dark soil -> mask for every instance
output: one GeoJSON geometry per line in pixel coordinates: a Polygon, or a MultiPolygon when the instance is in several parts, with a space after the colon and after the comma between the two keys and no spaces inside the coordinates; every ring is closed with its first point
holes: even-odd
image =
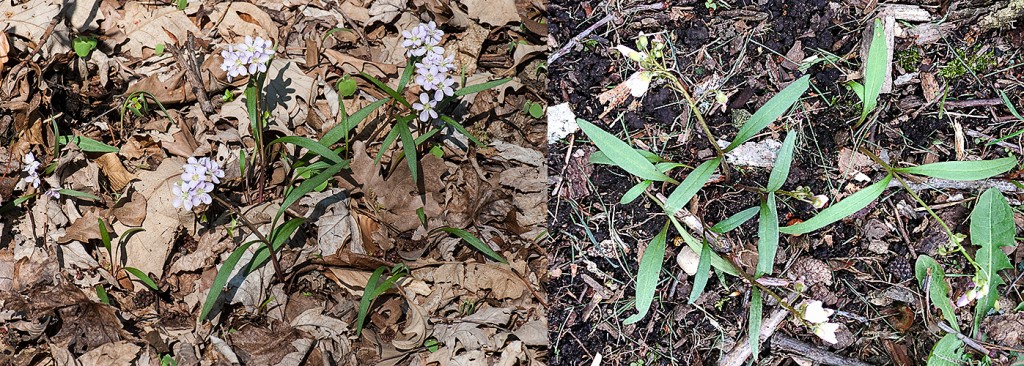
{"type": "MultiPolygon", "coordinates": [[[[909,84],[882,98],[876,120],[863,131],[853,130],[862,107],[845,83],[849,73],[858,71],[864,14],[845,2],[818,0],[735,1],[730,9],[708,10],[702,0],[669,2],[670,9],[626,16],[623,23],[598,28],[590,38],[549,66],[552,104],[568,102],[577,116],[622,137],[624,125],[632,138],[650,142],[667,135],[670,140],[657,152],[666,159],[693,166],[707,159],[712,147],[695,123],[683,98],[667,88],[655,86],[636,105],[631,98],[601,118],[605,109],[596,96],[619,83],[634,69],[610,47],[619,44],[632,45],[638,34],[670,30],[669,44],[674,48],[677,69],[688,87],[735,70],[721,89],[733,91],[724,111],[704,115],[715,138],[729,140],[739,129],[731,117],[734,110],[754,111],[791,81],[805,74],[783,66],[784,56],[799,41],[807,57],[824,52],[841,57],[836,63],[820,62],[807,69],[813,85],[805,96],[803,107],[765,131],[778,140],[793,129],[801,133],[790,175],[782,189],[804,187],[837,200],[851,182],[837,171],[839,151],[867,146],[876,151],[884,149],[895,162],[920,165],[929,154],[940,161],[957,159],[952,146],[955,121],[965,128],[1003,137],[1021,127],[1008,122],[993,126],[990,119],[966,118],[937,113],[937,104],[924,105],[920,84],[909,84]],[[679,143],[675,139],[687,125],[692,130],[688,140],[679,143]],[[763,22],[743,19],[738,10],[763,17],[763,22]],[[739,21],[754,29],[742,32],[733,25],[739,21]],[[742,48],[744,65],[734,65],[742,48]]],[[[749,286],[730,277],[724,287],[714,275],[697,304],[689,305],[686,299],[693,281],[674,264],[677,247],[668,246],[657,298],[648,316],[635,325],[621,327],[621,319],[633,314],[634,279],[638,255],[632,247],[618,261],[587,257],[619,283],[621,298],[603,301],[586,322],[581,317],[592,289],[575,272],[591,274],[579,260],[593,244],[609,238],[609,219],[627,246],[649,242],[665,221],[662,210],[642,198],[625,206],[616,203],[635,181],[620,169],[597,166],[589,177],[594,194],[571,202],[562,197],[549,201],[552,265],[563,273],[548,283],[551,305],[552,366],[587,364],[599,351],[607,364],[713,364],[725,349],[746,338],[749,286]],[[614,218],[598,214],[608,214],[614,205],[614,218]]],[[[795,256],[826,261],[835,273],[832,285],[813,287],[807,295],[825,302],[825,306],[871,319],[866,323],[843,320],[855,339],[839,347],[830,347],[804,329],[784,325],[784,333],[836,353],[876,364],[892,364],[891,346],[918,362],[924,361],[937,337],[905,337],[926,332],[923,320],[910,318],[910,327],[895,326],[893,314],[903,314],[908,307],[920,314],[919,304],[872,305],[864,297],[897,284],[917,290],[912,265],[925,248],[920,244],[937,231],[920,215],[893,217],[898,203],[914,208],[917,202],[903,191],[891,189],[879,201],[847,219],[808,235],[782,237],[775,272],[784,278],[795,256]],[[885,255],[867,250],[864,225],[874,218],[906,229],[906,238],[895,230],[883,238],[889,245],[885,255]]],[[[764,186],[769,176],[766,169],[729,167],[732,181],[707,185],[697,196],[697,213],[709,226],[759,202],[758,195],[739,188],[764,186]]],[[[553,0],[549,6],[552,36],[563,44],[612,11],[604,2],[553,0]]],[[[944,41],[922,47],[898,38],[896,53],[913,48],[924,50],[918,70],[934,70],[950,61],[950,47],[973,47],[954,35],[966,33],[971,26],[965,22],[944,41]]],[[[948,100],[992,98],[997,77],[981,78],[966,77],[949,81],[948,100]]],[[[728,234],[745,246],[722,254],[743,265],[745,252],[756,246],[756,219],[728,234]]],[[[813,216],[817,211],[807,203],[780,196],[780,224],[813,216]]],[[[569,144],[559,143],[549,147],[549,177],[563,176],[569,144]]],[[[990,159],[1005,156],[1008,152],[968,141],[973,153],[990,159]]],[[[939,210],[956,232],[967,233],[966,217],[939,210]]],[[[956,110],[959,114],[1008,115],[1003,107],[956,110]]],[[[941,203],[953,193],[922,191],[925,202],[941,203]]],[[[961,257],[943,259],[948,271],[966,267],[961,257]]],[[[1015,103],[1022,103],[1021,90],[1006,91],[1015,103]]],[[[575,135],[574,150],[587,143],[583,133],[575,135]]],[[[1013,65],[1009,56],[987,72],[1013,65]]],[[[1019,80],[1019,70],[997,76],[1019,80]]],[[[688,170],[677,169],[673,177],[682,180],[688,170]]],[[[762,358],[775,352],[765,345],[762,358]]],[[[1003,33],[992,32],[986,37],[1001,37],[1003,33]]],[[[868,174],[877,182],[881,174],[868,174]]]]}

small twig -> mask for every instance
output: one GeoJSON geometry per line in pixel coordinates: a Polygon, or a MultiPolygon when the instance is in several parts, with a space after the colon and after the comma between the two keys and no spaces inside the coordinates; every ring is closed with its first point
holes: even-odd
{"type": "MultiPolygon", "coordinates": [[[[986,139],[990,141],[994,141],[999,139],[975,130],[969,129],[965,129],[965,133],[969,136],[977,138],[981,138],[986,139]]],[[[1024,152],[1019,146],[1008,143],[1004,141],[999,142],[995,143],[996,145],[1016,151],[1018,153],[1024,152]]]]}
{"type": "Polygon", "coordinates": [[[237,215],[244,225],[258,237],[260,241],[264,242],[267,246],[270,258],[275,269],[275,274],[280,282],[284,283],[285,279],[275,251],[271,242],[255,227],[237,207],[224,199],[219,194],[213,193],[211,195],[214,200],[223,205],[237,215]]]}
{"type": "Polygon", "coordinates": [[[953,334],[959,339],[972,348],[985,355],[991,357],[995,356],[995,352],[990,350],[976,341],[972,338],[965,335],[959,332],[952,328],[941,320],[938,324],[939,328],[948,333],[953,334]]]}
{"type": "Polygon", "coordinates": [[[771,340],[771,346],[780,350],[795,354],[813,361],[819,364],[837,366],[872,366],[870,364],[846,357],[838,355],[810,344],[808,344],[780,333],[771,340]]]}
{"type": "Polygon", "coordinates": [[[626,10],[618,14],[609,14],[571,39],[558,50],[550,55],[548,59],[548,65],[551,65],[556,60],[566,54],[581,41],[602,26],[614,20],[620,21],[624,15],[650,10],[661,10],[666,7],[665,3],[659,2],[654,4],[637,6],[626,10]]]}
{"type": "Polygon", "coordinates": [[[944,105],[946,109],[965,108],[984,106],[994,106],[1003,104],[1003,101],[999,98],[989,98],[987,99],[959,100],[950,101],[946,101],[944,105]]]}
{"type": "Polygon", "coordinates": [[[196,48],[194,35],[189,31],[185,50],[180,49],[175,45],[168,45],[167,50],[171,52],[179,66],[183,70],[185,78],[191,86],[191,90],[199,102],[200,108],[206,117],[216,112],[213,107],[206,92],[205,88],[195,56],[196,55],[190,51],[196,48]]]}

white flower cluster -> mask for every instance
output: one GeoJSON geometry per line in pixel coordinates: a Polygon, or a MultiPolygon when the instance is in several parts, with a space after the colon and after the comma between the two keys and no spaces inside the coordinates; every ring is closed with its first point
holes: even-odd
{"type": "Polygon", "coordinates": [[[827,342],[835,345],[838,341],[835,333],[838,329],[839,323],[829,323],[828,321],[835,310],[823,308],[821,300],[808,301],[804,310],[803,319],[812,324],[814,334],[818,336],[827,342]]]}
{"type": "Polygon", "coordinates": [[[425,122],[439,117],[435,109],[437,103],[446,97],[454,95],[455,78],[450,73],[456,69],[453,55],[445,56],[445,49],[439,45],[445,32],[437,28],[436,23],[432,21],[428,23],[422,23],[410,30],[403,31],[404,38],[402,45],[407,51],[407,57],[421,57],[420,61],[415,63],[416,73],[415,81],[423,90],[419,97],[419,101],[412,105],[413,109],[418,111],[419,119],[425,122]]]}
{"type": "Polygon", "coordinates": [[[36,160],[33,153],[29,152],[24,156],[22,161],[23,165],[22,170],[28,175],[22,180],[27,184],[31,184],[34,188],[38,188],[40,184],[40,179],[37,171],[41,164],[41,163],[36,160]]]}
{"type": "Polygon", "coordinates": [[[181,176],[181,180],[173,184],[172,191],[174,195],[174,199],[172,203],[175,208],[179,208],[183,207],[187,210],[191,210],[195,207],[205,204],[209,204],[213,201],[209,193],[213,191],[215,183],[220,183],[220,178],[224,178],[224,172],[218,163],[206,157],[198,158],[190,157],[187,162],[183,167],[184,171],[181,176]]]}
{"type": "Polygon", "coordinates": [[[268,63],[275,52],[272,41],[268,39],[266,41],[261,37],[254,38],[250,36],[246,36],[244,42],[236,45],[230,45],[221,54],[224,60],[221,66],[222,70],[227,71],[227,77],[229,82],[236,77],[242,77],[255,74],[259,72],[266,72],[268,63]]]}

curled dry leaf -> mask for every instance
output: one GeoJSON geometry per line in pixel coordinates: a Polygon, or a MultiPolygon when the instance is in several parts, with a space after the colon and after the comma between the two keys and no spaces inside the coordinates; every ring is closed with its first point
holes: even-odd
{"type": "Polygon", "coordinates": [[[244,36],[259,37],[273,40],[279,26],[274,23],[270,16],[259,7],[249,2],[222,2],[217,5],[211,15],[211,19],[221,19],[217,27],[219,34],[224,35],[228,43],[240,43],[244,40],[244,36]]]}
{"type": "Polygon", "coordinates": [[[120,192],[133,180],[139,178],[135,175],[127,171],[116,153],[106,153],[95,160],[100,170],[108,179],[111,184],[111,186],[115,192],[120,192]]]}
{"type": "Polygon", "coordinates": [[[127,226],[136,227],[140,227],[146,217],[147,209],[147,198],[137,191],[133,191],[130,195],[121,199],[114,207],[111,212],[118,222],[122,223],[127,226]]]}
{"type": "Polygon", "coordinates": [[[520,16],[514,0],[462,0],[462,3],[466,5],[469,17],[473,19],[477,19],[482,23],[494,26],[500,27],[512,22],[516,22],[520,21],[520,16]]]}
{"type": "Polygon", "coordinates": [[[189,32],[197,35],[204,34],[184,13],[176,9],[176,7],[138,2],[127,2],[124,7],[124,17],[117,22],[117,26],[124,32],[128,40],[126,46],[132,57],[144,57],[143,48],[152,48],[161,43],[168,44],[179,44],[185,41],[189,32]]]}

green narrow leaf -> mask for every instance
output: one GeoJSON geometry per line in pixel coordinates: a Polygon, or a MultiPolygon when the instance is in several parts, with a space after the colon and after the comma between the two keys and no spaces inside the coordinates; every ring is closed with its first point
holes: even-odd
{"type": "Polygon", "coordinates": [[[404,121],[398,121],[395,126],[398,131],[407,163],[411,171],[413,182],[419,182],[418,175],[418,159],[415,139],[412,137],[408,123],[404,121]]]}
{"type": "Polygon", "coordinates": [[[752,287],[748,326],[749,339],[748,340],[754,361],[758,359],[760,339],[760,330],[762,323],[762,316],[763,306],[760,291],[757,287],[752,287]]]}
{"type": "MultiPolygon", "coordinates": [[[[1024,117],[1021,116],[1006,94],[1003,90],[999,90],[1000,96],[1004,104],[1008,109],[1010,113],[1020,121],[1024,121],[1024,117]]],[[[1024,128],[1009,135],[990,142],[985,145],[987,146],[999,143],[1022,134],[1024,134],[1024,128]]]]}
{"type": "Polygon", "coordinates": [[[458,90],[453,93],[455,97],[462,96],[476,93],[496,87],[506,83],[512,80],[512,78],[505,78],[474,85],[467,86],[458,90]]]}
{"type": "Polygon", "coordinates": [[[98,284],[95,287],[96,294],[99,299],[101,303],[105,304],[110,305],[110,303],[108,295],[105,289],[102,285],[98,284]]]}
{"type": "Polygon", "coordinates": [[[851,81],[847,84],[854,93],[862,102],[863,104],[864,100],[864,86],[861,84],[855,81],[851,81]]]}
{"type": "Polygon", "coordinates": [[[693,197],[710,179],[712,174],[719,166],[721,159],[717,158],[706,161],[695,168],[684,180],[679,186],[675,188],[665,202],[665,210],[669,215],[673,215],[688,203],[693,197]]]}
{"type": "MultiPolygon", "coordinates": [[[[674,217],[670,216],[670,221],[675,229],[683,238],[687,245],[696,252],[703,252],[703,242],[693,237],[674,217]]],[[[720,257],[716,252],[712,251],[710,253],[711,262],[711,266],[722,273],[728,274],[734,276],[739,277],[738,270],[729,262],[720,257]]]]}
{"type": "Polygon", "coordinates": [[[645,180],[675,182],[674,180],[657,170],[656,167],[630,145],[591,123],[581,119],[576,120],[581,129],[604,154],[605,157],[627,172],[645,180]]]}
{"type": "Polygon", "coordinates": [[[719,234],[728,232],[733,230],[755,216],[759,214],[759,207],[752,207],[735,214],[716,224],[708,230],[719,234]]]}
{"type": "Polygon", "coordinates": [[[885,32],[881,19],[875,19],[872,39],[869,49],[865,67],[863,109],[860,121],[862,122],[876,107],[888,66],[888,55],[885,32]]]}
{"type": "Polygon", "coordinates": [[[257,136],[261,136],[258,132],[260,128],[258,108],[259,93],[259,89],[250,82],[244,92],[244,95],[246,99],[246,107],[250,122],[250,131],[257,136]]]}
{"type": "Polygon", "coordinates": [[[705,242],[700,253],[700,258],[696,274],[695,274],[693,287],[688,298],[688,304],[693,304],[700,296],[703,293],[710,276],[711,260],[711,250],[709,245],[705,242]]]}
{"type": "MultiPolygon", "coordinates": [[[[612,165],[615,163],[606,156],[604,152],[599,150],[592,153],[589,161],[594,164],[612,165]]],[[[659,156],[653,153],[646,150],[640,149],[635,149],[633,150],[642,155],[648,161],[653,164],[663,162],[663,159],[659,156]]]]}
{"type": "Polygon", "coordinates": [[[492,249],[480,239],[465,230],[449,227],[441,228],[442,231],[450,234],[455,235],[465,241],[471,246],[489,257],[501,263],[509,263],[503,257],[492,249]]]}
{"type": "Polygon", "coordinates": [[[62,195],[65,195],[74,197],[90,199],[96,201],[100,201],[100,198],[94,195],[87,193],[75,190],[69,189],[61,189],[57,191],[62,195]]]}
{"type": "Polygon", "coordinates": [[[750,118],[740,129],[733,141],[723,150],[728,152],[747,141],[781,116],[787,111],[799,100],[801,95],[805,92],[809,85],[809,75],[806,75],[793,82],[772,98],[754,113],[750,118]]]}
{"type": "Polygon", "coordinates": [[[955,335],[950,333],[943,336],[935,345],[929,355],[927,362],[927,366],[961,366],[967,363],[964,354],[964,342],[955,335]]]}
{"type": "Polygon", "coordinates": [[[73,143],[79,147],[84,152],[102,153],[119,152],[118,148],[106,144],[90,138],[82,136],[60,136],[58,139],[59,144],[65,145],[73,143]]]}
{"type": "Polygon", "coordinates": [[[264,244],[259,247],[255,252],[246,269],[246,274],[253,272],[270,260],[271,253],[276,253],[287,240],[301,225],[306,220],[303,218],[294,218],[275,228],[268,239],[271,243],[270,249],[264,244]]]}
{"type": "Polygon", "coordinates": [[[883,193],[887,187],[893,175],[887,175],[885,178],[853,194],[839,202],[837,202],[806,221],[794,225],[783,227],[779,229],[780,233],[795,235],[803,234],[814,231],[849,216],[866,207],[883,193]]]}
{"type": "Polygon", "coordinates": [[[333,145],[342,139],[346,133],[350,131],[365,119],[375,110],[383,105],[391,99],[383,98],[372,103],[362,108],[346,118],[343,122],[335,126],[330,130],[320,139],[320,143],[325,146],[329,146],[333,145]]]}
{"type": "Polygon", "coordinates": [[[655,295],[665,254],[667,233],[669,226],[667,223],[664,227],[651,241],[646,248],[640,262],[635,286],[636,298],[635,306],[638,312],[623,321],[624,325],[632,324],[637,322],[645,317],[649,311],[655,295]]]}
{"type": "Polygon", "coordinates": [[[915,276],[918,280],[921,286],[928,289],[928,297],[931,303],[940,309],[945,319],[952,327],[958,331],[960,330],[954,310],[952,302],[949,297],[950,288],[944,279],[945,274],[939,263],[929,256],[925,255],[918,256],[915,266],[915,276]]]}
{"type": "Polygon", "coordinates": [[[635,185],[631,188],[624,194],[620,200],[619,204],[628,204],[632,202],[638,198],[649,187],[654,182],[649,180],[643,180],[635,185]]]}
{"type": "Polygon", "coordinates": [[[371,275],[365,287],[361,298],[357,314],[356,327],[357,336],[361,335],[361,331],[370,306],[375,298],[374,294],[379,286],[380,278],[386,268],[382,266],[377,268],[371,275]]]}
{"type": "Polygon", "coordinates": [[[241,257],[251,244],[256,242],[249,242],[242,245],[232,252],[219,269],[205,301],[199,319],[200,322],[205,321],[228,281],[230,275],[234,268],[237,264],[241,257]]]}
{"type": "Polygon", "coordinates": [[[147,287],[154,291],[159,291],[159,287],[157,285],[147,274],[136,268],[130,267],[124,267],[125,271],[129,273],[135,277],[147,287]]]}
{"type": "Polygon", "coordinates": [[[794,153],[795,143],[798,133],[794,131],[789,133],[783,143],[770,175],[766,190],[772,192],[779,190],[785,182],[789,174],[792,161],[794,157],[794,153]]]}
{"type": "Polygon", "coordinates": [[[932,163],[911,167],[895,169],[898,172],[928,176],[942,179],[964,181],[977,180],[989,178],[1009,171],[1017,165],[1017,160],[1013,157],[1000,158],[1002,159],[974,161],[953,161],[932,163]]]}
{"type": "Polygon", "coordinates": [[[341,163],[345,161],[343,158],[326,146],[318,142],[308,138],[300,136],[286,136],[275,139],[268,144],[272,145],[276,143],[288,143],[302,147],[326,159],[328,159],[336,163],[341,163]]]}
{"type": "Polygon", "coordinates": [[[971,215],[970,228],[970,234],[971,242],[979,247],[975,259],[979,267],[978,277],[987,282],[989,290],[977,301],[973,331],[974,335],[978,336],[978,330],[982,320],[994,306],[999,296],[998,286],[1005,283],[999,272],[1013,267],[1009,258],[1000,248],[1014,245],[1016,230],[1012,209],[1005,198],[997,188],[989,188],[980,197],[971,215]]]}
{"type": "Polygon", "coordinates": [[[98,224],[102,242],[109,255],[111,256],[111,260],[113,260],[112,255],[111,237],[103,219],[98,217],[98,224]]]}
{"type": "Polygon", "coordinates": [[[774,192],[769,192],[766,202],[762,202],[759,211],[758,240],[758,261],[756,271],[758,277],[767,274],[769,275],[773,273],[773,268],[779,242],[779,233],[778,216],[776,206],[776,198],[774,192]]]}
{"type": "Polygon", "coordinates": [[[464,135],[478,146],[482,147],[486,145],[480,141],[473,135],[461,124],[456,121],[452,118],[445,115],[440,115],[441,119],[446,123],[451,126],[460,133],[464,135]]]}
{"type": "Polygon", "coordinates": [[[360,72],[360,75],[389,95],[392,99],[396,100],[402,104],[407,107],[411,106],[409,102],[399,93],[393,89],[388,86],[378,79],[364,72],[360,72]]]}
{"type": "Polygon", "coordinates": [[[401,76],[398,85],[398,91],[404,91],[409,82],[412,78],[415,68],[415,58],[409,58],[401,76]]]}
{"type": "Polygon", "coordinates": [[[332,165],[312,178],[305,181],[297,187],[293,188],[287,195],[284,200],[273,221],[276,222],[285,211],[290,206],[307,193],[326,182],[337,173],[348,167],[348,162],[332,165]]]}

